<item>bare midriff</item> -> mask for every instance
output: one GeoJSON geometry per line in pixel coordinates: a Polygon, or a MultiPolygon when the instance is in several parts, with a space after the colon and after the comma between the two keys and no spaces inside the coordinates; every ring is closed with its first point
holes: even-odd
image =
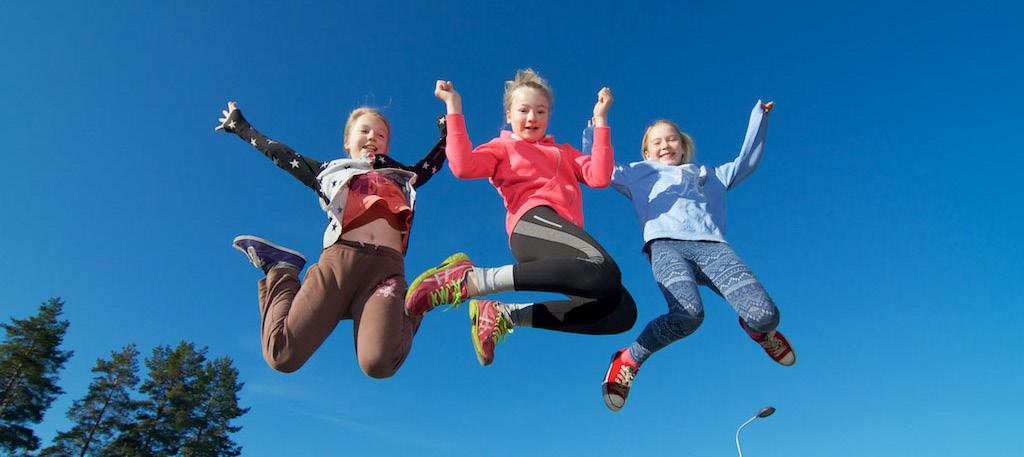
{"type": "Polygon", "coordinates": [[[341,239],[377,245],[394,249],[399,252],[403,252],[403,233],[397,230],[391,226],[387,219],[383,218],[379,218],[352,229],[343,231],[341,239]]]}

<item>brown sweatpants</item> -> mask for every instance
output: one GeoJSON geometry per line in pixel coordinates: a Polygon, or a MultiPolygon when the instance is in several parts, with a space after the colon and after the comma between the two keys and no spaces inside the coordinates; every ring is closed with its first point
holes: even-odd
{"type": "Polygon", "coordinates": [[[262,322],[261,336],[264,358],[271,367],[281,372],[292,372],[301,367],[324,341],[342,319],[353,320],[355,350],[360,367],[369,377],[385,378],[394,374],[405,360],[422,317],[411,318],[404,315],[404,298],[407,285],[404,276],[404,260],[402,254],[394,249],[356,242],[340,240],[335,244],[323,250],[318,263],[310,266],[300,288],[297,271],[289,268],[272,268],[265,278],[259,281],[259,299],[262,322]]]}

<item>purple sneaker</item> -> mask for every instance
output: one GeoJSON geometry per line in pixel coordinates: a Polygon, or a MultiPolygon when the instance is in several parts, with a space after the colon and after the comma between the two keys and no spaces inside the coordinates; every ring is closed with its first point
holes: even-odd
{"type": "Polygon", "coordinates": [[[284,266],[293,267],[300,272],[307,261],[301,253],[272,243],[259,237],[244,235],[235,238],[232,243],[233,247],[247,255],[252,264],[266,273],[275,266],[284,266]]]}

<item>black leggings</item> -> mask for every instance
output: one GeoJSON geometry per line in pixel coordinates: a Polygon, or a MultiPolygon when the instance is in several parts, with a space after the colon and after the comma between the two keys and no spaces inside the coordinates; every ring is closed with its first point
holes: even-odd
{"type": "Polygon", "coordinates": [[[512,253],[518,262],[513,269],[515,290],[525,290],[563,293],[569,296],[569,300],[537,302],[532,311],[532,327],[582,334],[617,334],[631,329],[636,321],[637,313],[635,302],[627,290],[622,286],[620,270],[604,249],[581,228],[561,217],[551,207],[541,206],[529,210],[515,226],[510,241],[512,253]]]}

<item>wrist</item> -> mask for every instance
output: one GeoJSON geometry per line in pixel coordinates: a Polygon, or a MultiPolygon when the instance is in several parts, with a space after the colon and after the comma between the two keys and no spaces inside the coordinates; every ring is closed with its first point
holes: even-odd
{"type": "Polygon", "coordinates": [[[593,121],[594,127],[598,128],[607,127],[608,125],[607,120],[607,116],[603,115],[600,116],[596,115],[593,117],[593,121]]]}
{"type": "Polygon", "coordinates": [[[446,106],[447,114],[462,114],[461,100],[453,100],[455,99],[446,101],[446,106]]]}

